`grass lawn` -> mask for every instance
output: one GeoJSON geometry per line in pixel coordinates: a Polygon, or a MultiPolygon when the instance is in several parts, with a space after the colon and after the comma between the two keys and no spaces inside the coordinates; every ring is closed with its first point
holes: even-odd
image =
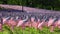
{"type": "Polygon", "coordinates": [[[0,32],[0,34],[60,34],[60,30],[56,28],[54,32],[50,32],[48,28],[44,27],[42,31],[41,32],[38,28],[38,31],[37,29],[26,27],[23,31],[21,28],[17,28],[15,27],[13,32],[11,31],[9,27],[5,26],[3,26],[3,32],[0,32]]]}

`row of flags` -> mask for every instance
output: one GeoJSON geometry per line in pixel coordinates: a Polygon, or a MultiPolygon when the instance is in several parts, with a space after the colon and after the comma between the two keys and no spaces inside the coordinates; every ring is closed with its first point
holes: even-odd
{"type": "Polygon", "coordinates": [[[56,24],[60,25],[60,17],[54,16],[47,16],[43,15],[45,16],[41,16],[37,17],[39,16],[35,16],[31,15],[33,16],[28,17],[30,16],[23,16],[26,18],[22,19],[21,17],[17,16],[15,17],[17,18],[9,16],[7,17],[0,17],[0,24],[4,24],[7,23],[7,25],[12,26],[10,25],[14,26],[18,26],[16,27],[23,26],[27,26],[36,28],[40,28],[44,25],[47,24],[48,27],[52,25],[56,26],[53,24],[57,23],[56,24]],[[36,20],[38,21],[35,21],[36,20]]]}
{"type": "MultiPolygon", "coordinates": [[[[29,19],[31,20],[31,17],[34,17],[35,19],[34,21],[37,20],[38,21],[38,19],[42,22],[44,19],[46,23],[48,21],[49,23],[55,22],[55,21],[59,21],[60,18],[56,16],[53,17],[52,16],[40,16],[38,17],[38,16],[32,16],[30,17],[29,16],[27,17],[27,16],[24,16],[21,18],[21,17],[17,16],[16,17],[13,17],[13,20],[19,20],[19,19],[22,19],[24,23],[25,22],[25,20],[27,21],[29,19]],[[23,18],[23,19],[22,18],[23,18]]],[[[3,20],[3,22],[10,19],[11,18],[11,16],[8,17],[3,17],[4,20],[3,20]]]]}

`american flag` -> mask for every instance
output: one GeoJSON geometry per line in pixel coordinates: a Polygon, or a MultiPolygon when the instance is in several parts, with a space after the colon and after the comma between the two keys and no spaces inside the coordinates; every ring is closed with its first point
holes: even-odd
{"type": "Polygon", "coordinates": [[[37,28],[38,22],[32,22],[32,28],[33,26],[36,30],[37,28]]]}
{"type": "Polygon", "coordinates": [[[42,23],[41,21],[38,25],[38,28],[42,26],[43,26],[44,22],[43,20],[42,23]]]}
{"type": "Polygon", "coordinates": [[[3,24],[7,23],[5,22],[11,17],[6,17],[8,18],[3,18],[3,24]]]}
{"type": "Polygon", "coordinates": [[[7,24],[10,26],[15,26],[16,25],[16,21],[13,20],[13,18],[12,16],[10,20],[8,20],[7,24]]]}
{"type": "Polygon", "coordinates": [[[17,27],[21,26],[28,18],[28,16],[26,16],[26,19],[22,20],[20,19],[17,25],[17,27]]]}
{"type": "Polygon", "coordinates": [[[44,16],[40,16],[43,18],[41,18],[41,22],[38,24],[38,28],[46,24],[45,22],[46,18],[45,14],[44,16]]]}
{"type": "Polygon", "coordinates": [[[31,17],[31,26],[35,28],[36,30],[37,28],[38,22],[34,21],[36,20],[36,16],[32,16],[34,17],[31,17]]]}
{"type": "Polygon", "coordinates": [[[51,18],[53,17],[49,18],[48,25],[48,27],[52,25],[56,19],[57,18],[51,18]]]}
{"type": "Polygon", "coordinates": [[[60,18],[57,22],[57,25],[60,25],[60,18]]]}
{"type": "Polygon", "coordinates": [[[2,29],[3,19],[0,17],[0,32],[2,29]]]}
{"type": "Polygon", "coordinates": [[[29,21],[25,23],[25,27],[31,27],[31,21],[30,23],[29,21]]]}

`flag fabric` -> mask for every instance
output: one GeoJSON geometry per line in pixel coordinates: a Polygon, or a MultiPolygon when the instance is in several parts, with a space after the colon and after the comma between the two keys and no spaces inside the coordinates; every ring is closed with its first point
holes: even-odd
{"type": "Polygon", "coordinates": [[[38,25],[38,28],[45,25],[46,24],[48,23],[45,22],[47,18],[47,16],[45,15],[40,17],[41,19],[41,21],[38,25]],[[41,17],[42,17],[43,18],[41,18],[41,17]]]}
{"type": "Polygon", "coordinates": [[[37,28],[38,22],[36,22],[36,16],[32,16],[31,19],[31,26],[35,28],[36,30],[37,28]]]}
{"type": "Polygon", "coordinates": [[[16,25],[16,21],[13,20],[13,18],[10,18],[12,19],[8,20],[7,24],[10,26],[15,26],[16,25]]]}
{"type": "Polygon", "coordinates": [[[27,22],[23,25],[25,25],[25,27],[31,27],[31,22],[27,22]]]}
{"type": "Polygon", "coordinates": [[[0,32],[2,29],[2,24],[0,24],[0,32]]]}
{"type": "Polygon", "coordinates": [[[43,21],[38,24],[38,28],[42,26],[43,26],[44,21],[43,23],[43,21]]]}
{"type": "Polygon", "coordinates": [[[25,23],[26,20],[27,22],[28,16],[26,16],[26,19],[22,20],[20,19],[17,25],[17,27],[21,26],[24,22],[25,23]]]}
{"type": "Polygon", "coordinates": [[[32,22],[32,28],[33,26],[36,30],[37,28],[38,22],[32,22]]]}
{"type": "Polygon", "coordinates": [[[57,25],[60,25],[60,18],[57,23],[57,25]]]}
{"type": "Polygon", "coordinates": [[[54,18],[49,18],[48,25],[48,27],[52,25],[54,22],[56,18],[52,19],[54,18]]]}
{"type": "Polygon", "coordinates": [[[5,22],[11,17],[6,17],[8,18],[3,18],[3,24],[7,23],[5,22]]]}
{"type": "Polygon", "coordinates": [[[2,29],[3,19],[0,17],[0,32],[2,29]]]}

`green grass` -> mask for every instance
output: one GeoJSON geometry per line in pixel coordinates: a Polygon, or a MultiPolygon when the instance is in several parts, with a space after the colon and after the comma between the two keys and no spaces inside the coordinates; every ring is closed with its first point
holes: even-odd
{"type": "MultiPolygon", "coordinates": [[[[23,31],[20,27],[18,28],[15,27],[13,32],[11,31],[9,27],[5,26],[3,27],[3,31],[4,29],[3,34],[60,34],[60,30],[56,28],[54,32],[50,32],[48,28],[44,27],[42,31],[41,32],[38,28],[38,31],[37,29],[26,27],[23,31]]],[[[0,32],[0,34],[2,34],[2,32],[0,32]]]]}

